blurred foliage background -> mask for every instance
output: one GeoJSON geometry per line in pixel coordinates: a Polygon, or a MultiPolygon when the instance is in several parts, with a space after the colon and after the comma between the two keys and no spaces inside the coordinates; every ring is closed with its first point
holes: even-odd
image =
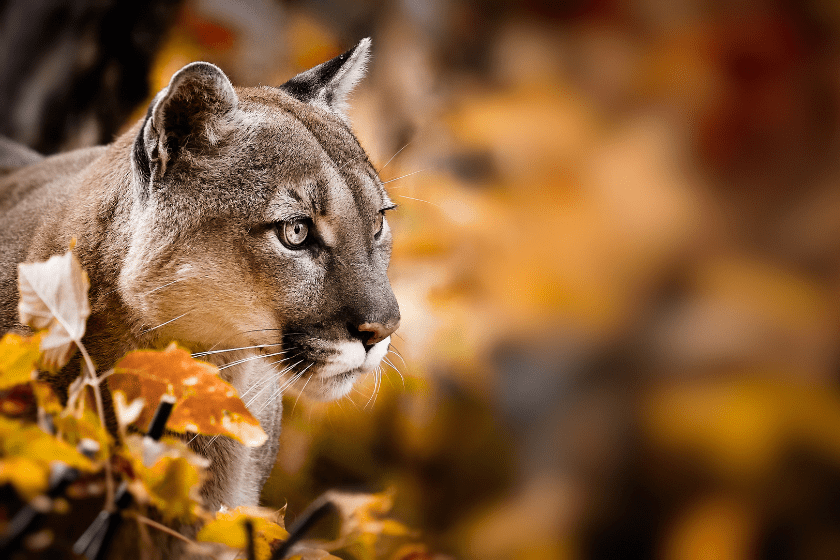
{"type": "Polygon", "coordinates": [[[420,530],[431,554],[480,559],[655,558],[659,559],[840,558],[840,167],[838,161],[840,90],[840,5],[831,0],[636,0],[434,0],[154,1],[143,5],[104,0],[65,1],[0,2],[0,131],[47,152],[109,140],[145,113],[147,102],[183,64],[200,59],[215,62],[239,85],[276,84],[345,50],[367,35],[373,38],[374,54],[368,77],[353,95],[351,114],[355,129],[400,209],[390,216],[396,242],[390,274],[404,317],[394,344],[399,353],[378,391],[370,378],[350,399],[324,406],[288,399],[280,457],[263,497],[267,506],[287,505],[291,519],[322,491],[336,487],[395,488],[397,517],[420,530]]]}

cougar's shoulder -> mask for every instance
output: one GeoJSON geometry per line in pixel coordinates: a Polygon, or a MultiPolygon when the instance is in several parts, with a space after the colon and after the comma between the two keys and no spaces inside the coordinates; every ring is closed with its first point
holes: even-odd
{"type": "Polygon", "coordinates": [[[38,157],[27,160],[13,159],[17,163],[29,163],[23,167],[5,168],[9,173],[0,176],[0,222],[4,227],[0,229],[0,330],[4,331],[17,326],[17,264],[28,260],[30,251],[36,245],[35,240],[44,235],[39,233],[48,224],[60,223],[70,201],[82,183],[78,180],[80,175],[105,153],[105,147],[97,147],[44,158],[38,157]]]}

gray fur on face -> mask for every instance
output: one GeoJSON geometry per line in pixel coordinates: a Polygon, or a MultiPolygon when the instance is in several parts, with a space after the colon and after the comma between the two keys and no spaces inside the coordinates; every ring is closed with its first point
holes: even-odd
{"type": "MultiPolygon", "coordinates": [[[[76,238],[75,252],[90,276],[92,311],[84,343],[102,371],[132,348],[159,348],[176,339],[194,351],[265,346],[209,356],[221,368],[241,359],[243,364],[223,369],[223,376],[235,386],[270,437],[266,447],[250,451],[224,438],[193,445],[211,458],[213,476],[202,491],[211,506],[253,504],[276,456],[282,385],[298,375],[297,385],[314,398],[337,398],[348,392],[357,376],[376,367],[386,351],[390,334],[399,322],[399,310],[386,274],[390,255],[390,229],[381,214],[392,205],[375,170],[350,129],[343,111],[347,95],[364,72],[371,41],[365,40],[345,54],[297,76],[279,88],[234,88],[222,71],[209,63],[193,63],[181,69],[155,98],[145,118],[110,146],[53,157],[0,178],[0,214],[6,226],[0,233],[0,325],[5,330],[17,328],[16,264],[63,253],[76,238]],[[305,244],[290,247],[281,233],[292,223],[305,224],[309,231],[305,244]]],[[[71,366],[55,383],[61,392],[75,373],[71,366]]]]}

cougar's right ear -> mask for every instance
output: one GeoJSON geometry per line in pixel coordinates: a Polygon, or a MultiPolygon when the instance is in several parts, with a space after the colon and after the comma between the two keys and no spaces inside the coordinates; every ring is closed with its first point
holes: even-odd
{"type": "Polygon", "coordinates": [[[216,143],[215,124],[237,107],[238,98],[229,79],[217,66],[206,62],[196,62],[185,66],[174,75],[166,88],[159,92],[150,105],[145,121],[136,138],[133,153],[133,162],[136,172],[142,181],[159,180],[165,176],[169,165],[183,149],[199,148],[205,145],[211,146],[216,143]]]}

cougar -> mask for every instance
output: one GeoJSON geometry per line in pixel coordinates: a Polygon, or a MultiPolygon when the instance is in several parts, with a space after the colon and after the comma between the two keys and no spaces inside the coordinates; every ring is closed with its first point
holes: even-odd
{"type": "MultiPolygon", "coordinates": [[[[235,88],[218,66],[195,61],[178,71],[152,101],[145,117],[111,144],[44,158],[0,144],[0,152],[28,165],[12,169],[0,160],[0,330],[18,329],[16,265],[64,253],[75,239],[74,252],[89,275],[91,311],[83,343],[101,372],[131,349],[161,348],[174,340],[219,366],[269,436],[262,448],[247,448],[227,438],[196,438],[190,445],[210,458],[210,475],[201,492],[209,508],[255,504],[277,456],[283,390],[293,382],[308,397],[327,401],[346,395],[360,375],[379,366],[401,317],[386,273],[391,255],[391,232],[384,213],[394,207],[375,169],[352,131],[346,112],[348,95],[364,74],[371,45],[367,38],[346,53],[299,74],[279,87],[235,88]]],[[[65,391],[74,371],[54,381],[59,391],[65,391]]]]}

